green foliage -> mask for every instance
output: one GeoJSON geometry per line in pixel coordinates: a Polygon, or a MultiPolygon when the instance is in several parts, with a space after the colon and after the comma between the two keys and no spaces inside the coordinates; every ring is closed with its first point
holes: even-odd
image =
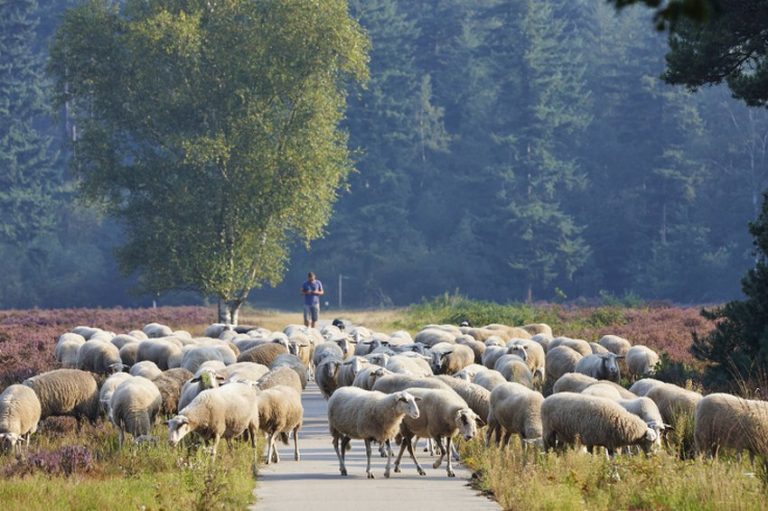
{"type": "Polygon", "coordinates": [[[59,103],[71,102],[80,134],[75,146],[74,164],[85,197],[99,202],[126,226],[127,240],[118,255],[125,272],[139,271],[142,289],[154,292],[176,289],[193,289],[204,295],[214,295],[238,308],[253,287],[280,281],[288,254],[288,240],[297,239],[307,244],[322,234],[338,189],[351,169],[344,133],[337,128],[345,108],[344,82],[365,80],[367,39],[346,12],[346,1],[230,2],[215,5],[201,1],[179,3],[172,0],[128,1],[121,10],[102,0],[91,0],[68,12],[56,36],[50,59],[59,103]]]}
{"type": "Polygon", "coordinates": [[[659,0],[607,0],[614,5],[618,10],[631,5],[642,3],[649,7],[654,9],[654,20],[657,30],[668,30],[675,31],[681,22],[690,21],[701,23],[719,14],[721,1],[717,0],[669,0],[665,1],[659,0]]]}

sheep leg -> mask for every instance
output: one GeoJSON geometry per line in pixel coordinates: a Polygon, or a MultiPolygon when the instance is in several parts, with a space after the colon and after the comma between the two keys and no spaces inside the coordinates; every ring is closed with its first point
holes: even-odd
{"type": "Polygon", "coordinates": [[[452,467],[452,461],[451,450],[453,446],[452,437],[448,436],[447,439],[446,453],[447,463],[447,473],[448,477],[455,477],[455,473],[452,467]]]}
{"type": "Polygon", "coordinates": [[[276,431],[275,433],[273,433],[271,438],[272,446],[272,459],[274,463],[279,463],[280,459],[279,454],[277,447],[277,443],[274,437],[278,435],[276,431]]]}
{"type": "Polygon", "coordinates": [[[299,461],[300,459],[300,454],[298,446],[298,434],[299,426],[297,426],[293,431],[294,449],[294,457],[295,461],[299,461]]]}
{"type": "Polygon", "coordinates": [[[449,449],[453,456],[455,461],[460,461],[460,458],[459,453],[456,447],[455,443],[451,443],[450,447],[449,449]]]}
{"type": "Polygon", "coordinates": [[[503,436],[502,445],[504,448],[508,447],[512,433],[513,432],[506,430],[508,431],[505,431],[503,436]]]}
{"type": "Polygon", "coordinates": [[[402,456],[405,450],[410,443],[410,442],[407,438],[403,438],[400,444],[400,449],[395,461],[394,468],[394,473],[400,473],[400,464],[402,456]]]}
{"type": "Polygon", "coordinates": [[[372,479],[375,477],[371,471],[371,439],[364,439],[367,462],[366,469],[367,479],[372,479]]]}
{"type": "Polygon", "coordinates": [[[215,463],[217,453],[217,449],[220,439],[220,435],[216,435],[214,438],[213,442],[212,453],[212,461],[214,461],[215,463]]]}
{"type": "MultiPolygon", "coordinates": [[[[407,446],[409,453],[415,464],[417,469],[418,473],[423,476],[426,475],[426,474],[422,467],[419,463],[415,455],[415,453],[412,445],[409,441],[407,445],[407,446]]],[[[402,455],[402,450],[401,453],[402,455]]]]}
{"type": "Polygon", "coordinates": [[[385,442],[385,443],[387,450],[388,456],[387,463],[384,474],[385,478],[389,478],[390,476],[390,470],[393,454],[390,441],[388,438],[385,442]]]}
{"type": "Polygon", "coordinates": [[[339,450],[339,438],[335,434],[332,441],[333,445],[339,461],[340,470],[341,476],[346,476],[347,474],[346,468],[344,463],[343,454],[343,444],[342,447],[342,451],[339,450]]]}
{"type": "Polygon", "coordinates": [[[437,445],[440,451],[440,455],[438,459],[433,463],[433,468],[437,469],[438,468],[439,468],[442,463],[443,458],[445,455],[445,449],[444,449],[442,444],[441,437],[435,437],[435,442],[437,445]]]}

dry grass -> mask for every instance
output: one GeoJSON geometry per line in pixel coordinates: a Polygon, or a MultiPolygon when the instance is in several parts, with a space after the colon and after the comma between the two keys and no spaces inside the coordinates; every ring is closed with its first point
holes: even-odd
{"type": "MultiPolygon", "coordinates": [[[[342,318],[374,330],[389,331],[398,329],[405,309],[371,309],[369,310],[335,310],[331,313],[324,314],[321,309],[320,321],[329,320],[336,318],[342,318]]],[[[303,324],[303,316],[300,307],[295,311],[285,311],[244,308],[240,314],[240,324],[259,326],[272,330],[282,330],[287,324],[303,324]]]]}

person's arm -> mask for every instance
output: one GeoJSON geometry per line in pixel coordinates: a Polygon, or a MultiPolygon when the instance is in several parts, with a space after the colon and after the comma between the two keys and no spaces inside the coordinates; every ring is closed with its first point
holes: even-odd
{"type": "Polygon", "coordinates": [[[311,294],[311,290],[306,287],[303,284],[300,291],[302,295],[306,295],[311,294]]]}
{"type": "Polygon", "coordinates": [[[322,283],[319,284],[319,288],[318,291],[314,294],[318,295],[322,295],[324,294],[324,290],[322,284],[322,283]]]}

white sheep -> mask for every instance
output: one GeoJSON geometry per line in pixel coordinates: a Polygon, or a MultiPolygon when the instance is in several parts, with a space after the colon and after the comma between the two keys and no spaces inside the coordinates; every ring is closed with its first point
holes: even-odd
{"type": "Polygon", "coordinates": [[[598,382],[588,386],[580,392],[581,394],[604,398],[616,401],[620,400],[622,398],[617,389],[615,387],[598,382]]]}
{"type": "MultiPolygon", "coordinates": [[[[400,391],[406,390],[410,388],[422,388],[445,389],[450,389],[447,382],[444,382],[436,378],[432,378],[416,377],[411,375],[399,373],[394,373],[377,378],[371,389],[389,394],[400,391]]],[[[454,380],[452,377],[446,377],[454,380]]]]}
{"type": "Polygon", "coordinates": [[[206,361],[217,360],[222,362],[225,366],[237,362],[237,356],[229,346],[223,345],[213,345],[211,346],[195,346],[185,351],[182,358],[180,366],[194,373],[199,369],[200,365],[206,361]]]}
{"type": "Polygon", "coordinates": [[[666,424],[670,424],[674,426],[679,420],[690,420],[694,418],[695,408],[698,402],[702,399],[702,395],[697,392],[688,390],[675,385],[667,383],[663,385],[659,385],[652,388],[647,392],[646,396],[652,399],[657,405],[663,419],[666,424]]]}
{"type": "Polygon", "coordinates": [[[617,355],[625,356],[631,347],[631,343],[625,338],[618,336],[608,334],[610,335],[605,335],[598,340],[598,344],[604,347],[609,351],[617,355]]]}
{"type": "MultiPolygon", "coordinates": [[[[399,464],[406,447],[413,460],[420,475],[426,474],[416,458],[413,448],[413,437],[431,438],[439,447],[441,454],[433,464],[433,468],[437,469],[442,463],[443,458],[452,450],[452,437],[460,433],[465,440],[469,440],[475,436],[479,425],[483,422],[455,392],[447,390],[425,389],[414,388],[408,391],[419,403],[419,417],[413,418],[406,415],[400,425],[401,445],[399,453],[395,461],[394,472],[400,472],[399,464]],[[446,446],[442,442],[442,438],[446,438],[446,446]]],[[[452,465],[452,457],[448,454],[446,468],[448,477],[455,477],[452,465]]]]}
{"type": "Polygon", "coordinates": [[[479,372],[486,372],[491,370],[484,366],[479,364],[474,363],[467,366],[460,371],[453,374],[454,377],[468,381],[472,382],[479,372]]]}
{"type": "Polygon", "coordinates": [[[449,343],[440,343],[432,347],[432,369],[434,374],[445,374],[452,375],[474,362],[475,358],[475,354],[473,350],[467,346],[461,344],[449,343]]]}
{"type": "Polygon", "coordinates": [[[80,348],[78,352],[77,367],[79,369],[99,374],[110,374],[114,372],[118,372],[123,369],[123,365],[118,348],[111,343],[100,339],[86,341],[80,348]]]}
{"type": "Polygon", "coordinates": [[[211,369],[201,369],[194,377],[183,385],[178,402],[178,409],[184,408],[196,398],[202,391],[218,387],[225,380],[222,376],[217,374],[215,370],[211,369]]]}
{"type": "Polygon", "coordinates": [[[633,399],[619,399],[616,402],[632,414],[636,415],[645,421],[647,425],[655,431],[657,435],[656,445],[660,447],[662,436],[669,425],[665,424],[658,408],[654,401],[646,397],[637,397],[633,399]]]}
{"type": "Polygon", "coordinates": [[[347,386],[352,385],[357,374],[363,369],[370,366],[370,362],[365,358],[355,355],[344,361],[340,367],[336,378],[338,386],[347,386]]]}
{"type": "Polygon", "coordinates": [[[291,387],[299,393],[303,390],[301,381],[297,373],[289,367],[283,366],[272,369],[257,381],[256,385],[259,389],[264,390],[280,385],[291,387]]]}
{"type": "Polygon", "coordinates": [[[512,434],[518,434],[525,445],[527,440],[533,440],[540,439],[542,435],[541,412],[541,406],[544,399],[543,395],[522,385],[510,382],[498,386],[490,393],[490,407],[487,419],[488,428],[485,436],[486,447],[490,444],[491,437],[495,434],[495,443],[502,441],[502,446],[506,447],[512,434]]]}
{"type": "Polygon", "coordinates": [[[529,388],[533,388],[534,384],[533,375],[525,360],[520,359],[519,355],[513,354],[501,356],[496,362],[493,368],[497,371],[508,381],[522,384],[529,388]]]}
{"type": "Polygon", "coordinates": [[[294,459],[299,462],[300,456],[298,444],[298,432],[302,424],[303,416],[303,408],[300,394],[292,387],[280,385],[259,392],[258,399],[259,429],[267,435],[268,445],[266,463],[279,462],[279,455],[275,445],[275,437],[279,436],[284,444],[288,445],[288,433],[292,433],[294,441],[294,459]]]}
{"type": "Polygon", "coordinates": [[[550,348],[546,354],[545,367],[546,381],[552,383],[556,381],[562,376],[567,373],[573,372],[578,361],[584,357],[581,354],[566,346],[556,346],[550,348]]]}
{"type": "Polygon", "coordinates": [[[646,346],[642,345],[635,345],[628,350],[626,356],[626,363],[629,376],[634,379],[647,375],[652,375],[656,372],[656,367],[660,359],[658,354],[654,351],[646,346]]]}
{"type": "MultiPolygon", "coordinates": [[[[493,369],[497,360],[501,357],[508,354],[508,349],[505,343],[504,345],[500,346],[487,346],[481,358],[481,364],[490,369],[493,369]]],[[[522,359],[522,355],[520,358],[522,359]]]]}
{"type": "MultiPolygon", "coordinates": [[[[166,370],[173,366],[172,360],[182,358],[182,345],[179,340],[171,338],[152,338],[152,339],[141,341],[136,349],[135,362],[139,362],[145,360],[149,360],[153,362],[162,370],[166,370]]],[[[122,349],[131,346],[126,344],[122,349]]]]}
{"type": "Polygon", "coordinates": [[[63,334],[59,337],[54,350],[54,357],[60,363],[63,368],[77,368],[78,353],[79,349],[86,341],[83,336],[75,333],[68,332],[63,334]]]}
{"type": "Polygon", "coordinates": [[[596,342],[589,342],[593,354],[610,353],[610,351],[606,348],[596,342]]]}
{"type": "Polygon", "coordinates": [[[723,393],[714,393],[704,397],[696,404],[694,435],[696,450],[699,454],[708,453],[711,457],[716,457],[720,449],[728,449],[740,454],[742,450],[747,450],[753,463],[755,455],[768,456],[768,401],[749,400],[723,393]]]}
{"type": "Polygon", "coordinates": [[[553,333],[552,329],[548,324],[542,323],[534,323],[523,325],[521,328],[525,330],[533,336],[538,335],[543,335],[549,338],[553,338],[553,333]]]}
{"type": "Polygon", "coordinates": [[[339,386],[338,375],[344,362],[335,356],[330,355],[323,358],[320,364],[315,367],[315,381],[324,398],[327,399],[331,397],[334,392],[339,386]]]}
{"type": "Polygon", "coordinates": [[[431,347],[442,342],[453,344],[456,342],[457,333],[447,331],[443,329],[434,327],[421,329],[414,337],[414,342],[422,344],[431,347]]]}
{"type": "Polygon", "coordinates": [[[559,445],[574,445],[577,439],[591,452],[594,446],[604,446],[609,456],[613,456],[616,450],[626,446],[639,445],[647,454],[657,441],[657,433],[639,417],[627,411],[616,402],[598,397],[566,392],[562,392],[547,397],[541,405],[542,432],[545,451],[559,445]]]}
{"type": "Polygon", "coordinates": [[[112,396],[117,387],[122,383],[132,378],[131,374],[123,372],[119,372],[111,375],[104,381],[99,390],[99,395],[100,409],[103,414],[108,417],[110,413],[110,404],[112,396]]]}
{"type": "Polygon", "coordinates": [[[417,377],[429,376],[433,374],[433,372],[427,358],[417,354],[414,356],[407,356],[404,354],[399,354],[392,357],[387,361],[386,368],[395,373],[409,374],[417,377]]]}
{"type": "Polygon", "coordinates": [[[557,347],[562,346],[570,348],[583,356],[591,355],[593,352],[591,347],[588,342],[582,339],[575,339],[562,336],[553,339],[548,345],[548,351],[557,347]]]}
{"type": "Polygon", "coordinates": [[[660,380],[655,379],[651,378],[643,378],[635,382],[630,386],[629,390],[638,396],[645,396],[654,387],[666,384],[666,383],[660,380]]]}
{"type": "Polygon", "coordinates": [[[251,362],[237,362],[221,369],[216,372],[226,380],[232,379],[256,381],[269,372],[270,368],[264,365],[251,362]]]}
{"type": "Polygon", "coordinates": [[[145,361],[138,362],[130,367],[129,372],[131,376],[140,376],[152,380],[164,372],[153,362],[148,360],[143,360],[145,361]]]}
{"type": "Polygon", "coordinates": [[[138,353],[140,342],[134,343],[127,343],[122,346],[119,350],[119,355],[124,365],[129,367],[135,364],[138,353]]]}
{"type": "Polygon", "coordinates": [[[490,391],[499,385],[508,381],[502,374],[495,370],[491,369],[483,372],[478,372],[475,376],[472,382],[490,391]]]}
{"type": "Polygon", "coordinates": [[[456,338],[456,344],[464,345],[468,347],[473,351],[474,355],[474,362],[478,364],[482,362],[482,356],[487,346],[483,342],[479,341],[468,335],[462,334],[456,338]]]}
{"type": "Polygon", "coordinates": [[[173,333],[173,331],[170,327],[156,322],[152,322],[145,325],[141,330],[150,338],[158,338],[171,336],[173,333]]]}
{"type": "Polygon", "coordinates": [[[471,383],[445,375],[439,375],[431,378],[446,385],[460,396],[480,418],[487,418],[490,406],[490,391],[474,383],[471,383]]]}
{"type": "Polygon", "coordinates": [[[178,404],[183,386],[189,379],[193,378],[193,374],[189,371],[183,368],[172,368],[163,372],[158,376],[151,380],[157,387],[162,397],[161,413],[167,417],[174,415],[178,410],[178,404]]]}
{"type": "Polygon", "coordinates": [[[290,353],[285,353],[277,356],[269,367],[270,370],[285,367],[294,371],[299,379],[300,380],[301,390],[305,389],[308,382],[308,369],[304,364],[297,356],[290,353]]]}
{"type": "Polygon", "coordinates": [[[371,468],[371,441],[376,441],[386,446],[387,454],[387,463],[384,474],[387,479],[390,475],[390,469],[392,458],[391,440],[395,437],[405,414],[414,419],[419,417],[419,408],[413,395],[404,391],[390,394],[374,391],[368,391],[355,387],[341,387],[328,400],[328,420],[333,445],[339,461],[341,475],[346,477],[345,455],[351,439],[364,439],[367,460],[366,473],[369,479],[374,478],[371,468]]]}
{"type": "Polygon", "coordinates": [[[169,441],[174,445],[178,444],[184,436],[194,431],[202,436],[206,442],[213,440],[212,457],[215,461],[218,444],[221,438],[225,438],[229,444],[232,438],[238,437],[247,431],[254,451],[254,461],[258,459],[256,448],[256,440],[259,428],[258,391],[252,384],[234,382],[223,386],[202,391],[193,401],[179,411],[178,415],[167,421],[169,441]]]}
{"type": "Polygon", "coordinates": [[[314,352],[312,362],[316,368],[325,358],[333,358],[344,361],[345,355],[341,347],[336,342],[326,341],[316,346],[314,352]]]}
{"type": "Polygon", "coordinates": [[[119,447],[123,446],[125,432],[130,433],[134,438],[134,443],[150,436],[152,426],[162,406],[162,397],[158,388],[152,381],[141,376],[134,376],[120,384],[115,390],[110,401],[110,420],[119,430],[119,447]]]}
{"type": "Polygon", "coordinates": [[[554,384],[552,390],[553,393],[566,392],[574,392],[579,393],[591,385],[598,382],[598,380],[582,373],[568,372],[561,376],[554,384]]]}
{"type": "Polygon", "coordinates": [[[143,340],[128,334],[119,334],[114,337],[109,341],[119,349],[120,349],[127,344],[137,343],[143,340]]]}
{"type": "Polygon", "coordinates": [[[236,361],[239,362],[252,362],[261,364],[269,367],[279,355],[288,353],[287,347],[279,343],[268,342],[270,343],[261,344],[240,353],[236,361]]]}
{"type": "Polygon", "coordinates": [[[78,421],[78,425],[84,417],[93,422],[99,417],[99,395],[97,383],[93,375],[89,372],[76,369],[63,368],[45,372],[27,379],[22,383],[34,390],[41,404],[41,420],[51,416],[74,416],[78,421]]]}
{"type": "Polygon", "coordinates": [[[371,390],[375,384],[377,380],[385,376],[395,374],[383,367],[372,365],[361,370],[356,376],[352,384],[354,386],[367,390],[371,390]]]}
{"type": "Polygon", "coordinates": [[[546,355],[542,346],[534,341],[526,339],[512,339],[507,345],[509,354],[520,354],[524,351],[526,355],[524,359],[530,370],[535,381],[543,383],[545,375],[545,365],[546,355]]]}
{"type": "Polygon", "coordinates": [[[587,375],[600,380],[608,380],[618,383],[620,380],[620,368],[617,360],[624,357],[611,353],[603,353],[599,354],[590,354],[578,360],[574,367],[574,371],[587,375]]]}
{"type": "Polygon", "coordinates": [[[6,388],[0,395],[0,445],[10,450],[20,450],[19,443],[23,438],[28,449],[31,435],[37,431],[38,424],[41,418],[41,403],[33,390],[24,385],[14,384],[6,388]]]}

